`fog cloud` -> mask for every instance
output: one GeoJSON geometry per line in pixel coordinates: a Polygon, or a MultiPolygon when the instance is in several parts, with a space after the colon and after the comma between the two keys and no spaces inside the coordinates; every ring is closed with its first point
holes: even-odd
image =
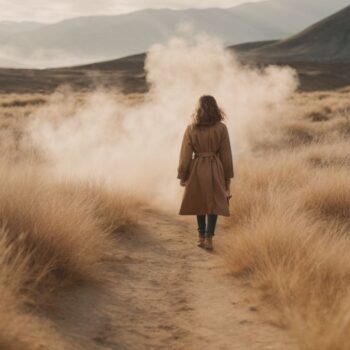
{"type": "Polygon", "coordinates": [[[50,162],[50,171],[61,177],[73,177],[77,179],[103,181],[113,186],[129,189],[170,208],[175,209],[181,192],[176,177],[179,149],[184,130],[199,98],[203,94],[213,94],[228,116],[227,122],[235,155],[245,150],[247,142],[246,132],[253,124],[254,128],[268,117],[282,114],[297,86],[295,73],[291,68],[270,67],[262,71],[256,70],[242,66],[230,52],[226,50],[220,41],[202,36],[188,38],[184,35],[173,39],[166,44],[153,46],[148,54],[146,63],[147,79],[151,86],[150,90],[143,101],[136,105],[130,106],[122,96],[118,97],[106,91],[94,93],[72,113],[72,107],[78,102],[70,92],[54,94],[51,102],[36,113],[35,119],[28,130],[29,138],[45,155],[50,162]]]}

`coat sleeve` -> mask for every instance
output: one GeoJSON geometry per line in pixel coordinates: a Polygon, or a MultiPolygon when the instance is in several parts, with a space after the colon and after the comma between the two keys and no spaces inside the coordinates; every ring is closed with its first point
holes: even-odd
{"type": "Polygon", "coordinates": [[[231,147],[230,142],[229,135],[226,125],[223,132],[223,137],[221,141],[219,152],[219,156],[223,166],[226,184],[230,179],[234,177],[233,163],[231,147]]]}
{"type": "Polygon", "coordinates": [[[192,144],[190,138],[190,127],[187,127],[183,139],[180,154],[180,159],[178,169],[178,174],[177,178],[183,181],[185,181],[188,179],[189,175],[192,158],[193,153],[193,149],[192,144]]]}

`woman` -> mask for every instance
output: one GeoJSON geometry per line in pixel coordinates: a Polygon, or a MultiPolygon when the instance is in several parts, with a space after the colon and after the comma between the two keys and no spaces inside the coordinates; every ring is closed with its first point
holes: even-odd
{"type": "Polygon", "coordinates": [[[218,215],[225,216],[229,216],[230,182],[234,175],[231,149],[228,131],[226,125],[222,123],[224,119],[224,113],[218,106],[214,96],[201,96],[197,109],[193,116],[193,122],[187,128],[185,132],[181,148],[180,159],[178,170],[178,176],[181,186],[185,187],[185,191],[179,215],[197,215],[199,238],[198,246],[209,250],[213,250],[212,240],[215,230],[218,215]]]}

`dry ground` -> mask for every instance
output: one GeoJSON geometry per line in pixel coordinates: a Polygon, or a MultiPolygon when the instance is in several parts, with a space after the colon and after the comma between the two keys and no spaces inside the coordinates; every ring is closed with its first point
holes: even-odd
{"type": "Polygon", "coordinates": [[[78,287],[57,296],[54,303],[61,306],[48,316],[57,322],[61,333],[64,337],[75,341],[78,349],[133,349],[137,350],[160,349],[216,349],[220,350],[243,349],[294,349],[291,339],[286,331],[267,322],[259,312],[261,306],[248,301],[246,287],[231,278],[219,254],[210,254],[196,247],[196,235],[192,220],[181,220],[174,215],[165,214],[150,208],[144,208],[138,219],[142,225],[134,228],[132,232],[122,234],[114,243],[114,248],[106,259],[108,270],[106,277],[107,282],[100,286],[86,287],[78,287]]]}

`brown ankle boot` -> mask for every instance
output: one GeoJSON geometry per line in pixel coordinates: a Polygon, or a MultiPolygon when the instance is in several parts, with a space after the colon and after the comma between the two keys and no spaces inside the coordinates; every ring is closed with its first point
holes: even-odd
{"type": "Polygon", "coordinates": [[[197,246],[201,248],[204,248],[205,244],[204,246],[205,242],[205,237],[200,235],[198,239],[198,241],[197,246]]]}
{"type": "Polygon", "coordinates": [[[210,251],[214,249],[213,248],[212,237],[206,237],[204,243],[204,245],[205,249],[210,250],[210,251]]]}

